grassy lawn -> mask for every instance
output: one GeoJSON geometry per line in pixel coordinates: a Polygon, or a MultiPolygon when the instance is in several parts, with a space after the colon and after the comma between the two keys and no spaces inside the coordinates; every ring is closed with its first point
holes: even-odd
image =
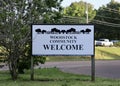
{"type": "Polygon", "coordinates": [[[91,80],[90,76],[81,75],[77,75],[68,73],[64,73],[60,71],[58,70],[60,69],[55,68],[52,68],[48,69],[39,69],[35,70],[35,80],[33,81],[30,80],[30,71],[26,71],[26,73],[22,75],[19,75],[19,77],[17,81],[13,81],[10,79],[10,75],[9,75],[8,71],[0,71],[0,86],[120,86],[120,80],[114,80],[108,79],[96,78],[96,81],[95,82],[91,82],[91,80]]]}
{"type": "Polygon", "coordinates": [[[96,52],[96,59],[108,59],[106,60],[110,59],[115,60],[120,60],[120,47],[97,47],[95,48],[96,52]]]}

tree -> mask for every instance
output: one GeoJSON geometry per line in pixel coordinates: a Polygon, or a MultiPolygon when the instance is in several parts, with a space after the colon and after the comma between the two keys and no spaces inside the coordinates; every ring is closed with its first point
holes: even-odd
{"type": "Polygon", "coordinates": [[[69,18],[67,19],[72,18],[74,18],[74,21],[75,19],[77,24],[78,23],[85,23],[86,21],[86,15],[88,12],[88,17],[90,22],[95,16],[96,12],[95,10],[94,12],[93,5],[89,4],[91,3],[88,3],[81,1],[79,2],[74,2],[69,6],[65,8],[64,7],[63,14],[64,16],[68,16],[69,18]],[[88,11],[87,13],[87,9],[88,7],[88,11]],[[76,17],[76,19],[75,18],[76,17]]]}
{"type": "Polygon", "coordinates": [[[16,80],[18,76],[18,71],[17,71],[20,66],[20,62],[24,60],[21,60],[26,58],[23,58],[30,55],[26,55],[25,57],[25,54],[29,54],[30,53],[26,53],[25,49],[28,48],[25,46],[30,46],[31,41],[30,32],[30,24],[33,23],[53,23],[58,22],[60,16],[59,12],[61,9],[60,4],[62,0],[1,0],[0,3],[0,46],[3,46],[8,53],[7,54],[8,63],[11,76],[13,80],[16,80]]]}
{"type": "Polygon", "coordinates": [[[95,20],[93,20],[93,22],[96,26],[95,31],[96,37],[95,35],[96,39],[103,38],[116,39],[120,39],[120,28],[119,30],[120,26],[119,23],[120,25],[120,3],[113,0],[112,0],[105,6],[103,6],[98,9],[96,15],[95,20]]]}

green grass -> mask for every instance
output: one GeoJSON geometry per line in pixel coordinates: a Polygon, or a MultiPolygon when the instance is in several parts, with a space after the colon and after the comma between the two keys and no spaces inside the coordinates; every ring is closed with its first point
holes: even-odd
{"type": "Polygon", "coordinates": [[[110,60],[108,59],[116,60],[120,60],[120,47],[97,47],[95,48],[96,52],[96,57],[95,55],[96,59],[105,59],[110,60]]]}
{"type": "Polygon", "coordinates": [[[96,78],[96,81],[95,82],[91,82],[91,80],[90,76],[82,75],[77,75],[68,73],[64,73],[60,71],[58,70],[60,69],[55,68],[52,68],[48,69],[39,69],[35,70],[35,80],[33,81],[30,80],[30,71],[26,71],[26,73],[22,75],[19,75],[19,76],[18,80],[14,81],[11,80],[8,71],[0,71],[0,86],[120,86],[120,80],[104,79],[106,78],[102,79],[104,78],[96,78]]]}

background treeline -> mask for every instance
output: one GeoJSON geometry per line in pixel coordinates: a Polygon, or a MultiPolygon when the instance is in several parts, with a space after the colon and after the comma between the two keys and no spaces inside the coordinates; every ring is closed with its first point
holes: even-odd
{"type": "Polygon", "coordinates": [[[65,8],[64,7],[63,13],[64,17],[62,18],[64,23],[86,23],[87,21],[87,14],[88,16],[88,20],[89,24],[94,24],[95,26],[95,39],[103,38],[107,38],[112,40],[113,38],[113,40],[117,39],[120,40],[120,3],[113,0],[111,0],[105,7],[103,4],[103,6],[96,10],[92,4],[81,1],[79,2],[75,2],[73,3],[69,6],[65,8]]]}

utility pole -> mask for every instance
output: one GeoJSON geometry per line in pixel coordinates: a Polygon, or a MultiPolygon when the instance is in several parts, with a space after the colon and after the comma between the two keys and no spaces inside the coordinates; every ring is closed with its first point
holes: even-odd
{"type": "MultiPolygon", "coordinates": [[[[95,56],[93,54],[91,57],[91,81],[95,81],[95,56]]],[[[86,12],[85,10],[86,18],[86,24],[90,23],[89,22],[88,17],[88,3],[86,1],[86,12]]]]}
{"type": "Polygon", "coordinates": [[[85,10],[86,16],[86,22],[88,25],[88,4],[86,2],[86,12],[85,10]]]}

